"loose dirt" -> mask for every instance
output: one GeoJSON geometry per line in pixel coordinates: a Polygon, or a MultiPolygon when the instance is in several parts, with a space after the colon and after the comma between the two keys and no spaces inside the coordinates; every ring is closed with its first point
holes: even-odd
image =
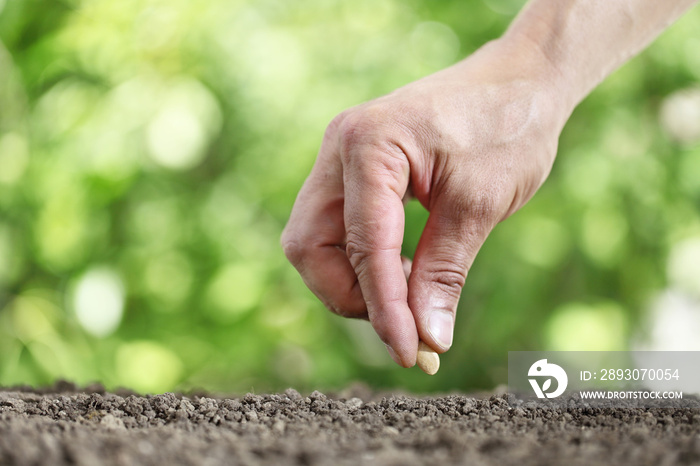
{"type": "Polygon", "coordinates": [[[220,465],[441,465],[460,464],[487,465],[612,464],[635,465],[700,464],[700,409],[543,408],[497,395],[478,397],[458,395],[422,398],[397,394],[379,394],[357,387],[329,396],[315,391],[306,397],[291,389],[279,394],[227,398],[173,395],[139,396],[127,392],[107,393],[99,386],[80,391],[70,384],[60,384],[42,392],[30,389],[0,389],[0,465],[74,464],[81,465],[220,465]]]}

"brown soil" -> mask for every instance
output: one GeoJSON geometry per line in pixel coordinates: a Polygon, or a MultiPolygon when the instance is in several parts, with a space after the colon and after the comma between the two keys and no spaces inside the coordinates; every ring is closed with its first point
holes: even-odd
{"type": "Polygon", "coordinates": [[[29,389],[0,389],[0,465],[70,464],[87,465],[177,464],[188,465],[298,465],[430,465],[467,464],[483,465],[612,464],[700,464],[700,409],[543,408],[499,395],[476,397],[457,395],[427,398],[399,395],[377,395],[358,387],[330,396],[315,392],[306,397],[291,389],[277,395],[248,395],[231,399],[167,394],[145,397],[127,393],[106,393],[99,386],[80,391],[65,383],[42,393],[29,389]]]}

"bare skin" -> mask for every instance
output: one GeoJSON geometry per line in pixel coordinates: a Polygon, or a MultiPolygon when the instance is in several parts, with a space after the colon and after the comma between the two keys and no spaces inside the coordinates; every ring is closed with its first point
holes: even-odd
{"type": "Polygon", "coordinates": [[[459,297],[476,254],[495,225],[523,206],[547,178],[556,155],[559,136],[573,109],[602,79],[654,39],[659,33],[698,0],[531,0],[502,38],[489,43],[458,64],[403,87],[390,94],[343,112],[328,125],[316,162],[298,196],[281,240],[286,254],[308,286],[330,310],[345,317],[368,318],[394,360],[404,368],[415,365],[419,339],[441,354],[452,346],[454,322],[459,297]],[[400,255],[404,229],[403,203],[408,196],[415,196],[430,213],[412,263],[400,255]]]}

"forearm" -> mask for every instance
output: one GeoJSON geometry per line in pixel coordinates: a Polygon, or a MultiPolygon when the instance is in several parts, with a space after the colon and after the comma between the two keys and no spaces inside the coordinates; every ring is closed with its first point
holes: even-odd
{"type": "Polygon", "coordinates": [[[698,0],[531,0],[512,24],[503,38],[519,41],[528,41],[541,51],[553,68],[560,93],[569,112],[596,86],[614,70],[645,47],[667,27],[695,4],[698,0]]]}

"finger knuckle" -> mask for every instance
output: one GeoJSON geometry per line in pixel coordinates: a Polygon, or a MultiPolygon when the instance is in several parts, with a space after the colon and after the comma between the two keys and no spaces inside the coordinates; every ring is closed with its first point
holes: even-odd
{"type": "Polygon", "coordinates": [[[380,105],[372,105],[361,109],[357,109],[342,116],[342,119],[338,121],[337,126],[338,133],[342,142],[341,148],[343,152],[347,152],[353,147],[359,144],[373,144],[388,139],[388,136],[395,134],[394,127],[396,126],[391,115],[391,112],[380,105]]]}
{"type": "Polygon", "coordinates": [[[351,265],[356,272],[360,273],[370,254],[368,246],[356,239],[348,238],[345,248],[346,250],[346,254],[351,265]]]}
{"type": "Polygon", "coordinates": [[[368,315],[367,310],[364,304],[351,299],[342,299],[332,304],[326,304],[327,308],[336,315],[346,318],[361,319],[368,320],[368,315]]]}
{"type": "Polygon", "coordinates": [[[376,152],[381,155],[377,164],[378,172],[390,175],[394,178],[398,175],[404,174],[408,176],[409,170],[409,163],[408,159],[400,145],[391,141],[386,141],[380,149],[376,152]]]}
{"type": "Polygon", "coordinates": [[[356,111],[345,116],[339,124],[338,129],[341,142],[341,154],[348,154],[355,145],[366,142],[371,133],[375,122],[371,122],[371,117],[367,115],[365,111],[356,111]]]}
{"type": "Polygon", "coordinates": [[[450,270],[443,270],[437,273],[436,273],[434,281],[445,293],[454,298],[458,299],[464,286],[466,278],[464,273],[462,271],[450,270]]]}
{"type": "Polygon", "coordinates": [[[285,256],[292,265],[298,268],[300,267],[307,252],[307,248],[305,244],[293,230],[285,229],[281,237],[281,243],[285,256]]]}
{"type": "Polygon", "coordinates": [[[441,262],[433,265],[432,269],[424,272],[426,281],[439,289],[446,296],[456,301],[460,296],[466,281],[467,272],[465,268],[449,262],[441,262]]]}
{"type": "Polygon", "coordinates": [[[401,135],[397,130],[397,124],[391,117],[391,112],[379,104],[354,111],[344,117],[338,125],[338,129],[340,141],[340,157],[344,166],[351,170],[365,180],[372,180],[382,185],[391,184],[391,188],[396,188],[394,181],[409,173],[409,163],[408,158],[401,144],[401,135]]]}
{"type": "Polygon", "coordinates": [[[351,114],[350,111],[346,111],[339,114],[335,117],[331,121],[328,125],[325,131],[324,138],[329,139],[333,139],[337,137],[340,133],[340,129],[347,117],[351,114]]]}
{"type": "Polygon", "coordinates": [[[342,317],[351,318],[368,319],[367,308],[360,289],[359,284],[356,280],[349,288],[338,290],[333,296],[328,298],[324,303],[330,311],[342,317]]]}

